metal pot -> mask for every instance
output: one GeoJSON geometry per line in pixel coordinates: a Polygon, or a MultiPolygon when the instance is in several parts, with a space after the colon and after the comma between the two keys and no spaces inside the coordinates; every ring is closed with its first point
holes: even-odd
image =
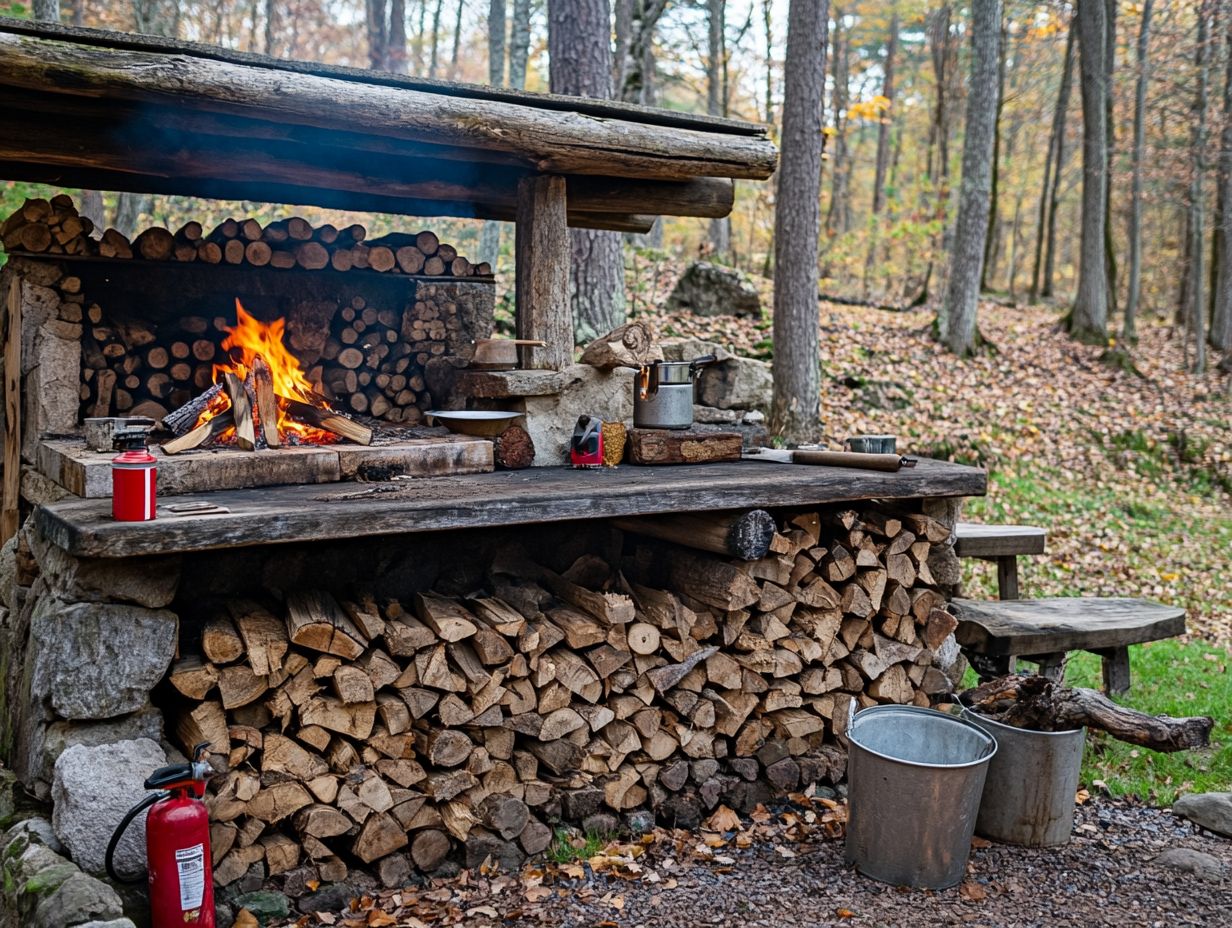
{"type": "Polygon", "coordinates": [[[694,383],[700,369],[718,359],[713,355],[707,355],[689,361],[671,362],[657,361],[641,366],[634,376],[634,426],[638,428],[689,429],[693,423],[694,383]]]}

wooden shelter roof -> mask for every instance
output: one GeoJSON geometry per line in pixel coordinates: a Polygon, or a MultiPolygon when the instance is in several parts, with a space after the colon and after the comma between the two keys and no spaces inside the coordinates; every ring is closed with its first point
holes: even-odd
{"type": "Polygon", "coordinates": [[[647,228],[653,215],[723,216],[732,208],[732,179],[766,179],[776,167],[777,153],[763,126],[604,101],[513,91],[272,58],[168,39],[0,18],[0,177],[66,186],[324,206],[412,214],[514,219],[517,181],[534,173],[566,176],[570,224],[623,229],[647,228]]]}

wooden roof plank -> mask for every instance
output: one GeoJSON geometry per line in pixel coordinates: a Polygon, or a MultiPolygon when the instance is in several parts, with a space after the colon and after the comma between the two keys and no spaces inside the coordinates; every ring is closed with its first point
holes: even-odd
{"type": "Polygon", "coordinates": [[[364,84],[412,89],[448,96],[523,104],[556,111],[573,111],[604,118],[628,119],[646,124],[752,136],[766,136],[766,126],[736,119],[655,108],[619,101],[540,93],[457,82],[316,62],[290,60],[164,37],[0,17],[0,31],[21,35],[65,40],[88,46],[185,55],[294,73],[328,77],[364,84]]]}
{"type": "Polygon", "coordinates": [[[407,143],[451,146],[469,151],[502,153],[531,171],[675,180],[706,176],[763,179],[772,174],[778,157],[774,145],[763,137],[650,124],[631,118],[595,117],[579,110],[563,111],[535,105],[533,99],[517,102],[446,95],[431,90],[362,82],[205,57],[56,40],[0,29],[0,87],[71,97],[98,111],[119,102],[167,104],[189,114],[198,112],[249,117],[275,123],[363,133],[407,143]]]}

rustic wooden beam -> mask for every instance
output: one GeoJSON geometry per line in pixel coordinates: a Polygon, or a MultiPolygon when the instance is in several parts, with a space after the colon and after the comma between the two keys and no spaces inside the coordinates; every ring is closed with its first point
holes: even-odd
{"type": "Polygon", "coordinates": [[[569,280],[570,248],[565,209],[566,181],[560,176],[527,177],[519,182],[516,242],[516,329],[518,338],[546,341],[546,348],[522,347],[522,369],[561,370],[572,361],[574,338],[568,292],[569,280]]]}
{"type": "MultiPolygon", "coordinates": [[[[473,164],[400,151],[384,138],[373,144],[362,136],[332,132],[301,133],[294,140],[257,136],[257,123],[246,119],[186,119],[163,108],[127,108],[102,120],[77,111],[79,107],[47,95],[42,108],[0,91],[0,110],[0,169],[7,178],[67,186],[303,204],[419,215],[460,215],[511,221],[516,217],[516,185],[528,170],[508,165],[491,165],[478,172],[473,164]],[[190,148],[182,144],[186,136],[194,141],[190,148]]],[[[683,181],[648,181],[608,177],[571,177],[567,183],[570,226],[638,231],[654,221],[651,215],[683,215],[715,218],[729,214],[733,203],[732,181],[721,178],[699,178],[683,181]]]]}
{"type": "Polygon", "coordinates": [[[651,108],[621,101],[569,96],[465,83],[310,61],[284,59],[168,37],[81,27],[58,23],[9,19],[3,22],[0,31],[76,42],[84,45],[186,55],[226,62],[234,62],[293,73],[304,73],[370,84],[414,89],[477,100],[494,100],[530,105],[549,110],[578,113],[599,118],[630,118],[647,124],[764,137],[768,131],[764,125],[726,117],[651,108]]]}
{"type": "Polygon", "coordinates": [[[190,56],[101,47],[0,32],[0,85],[89,99],[100,112],[120,101],[162,103],[205,112],[258,116],[273,122],[366,132],[415,144],[443,145],[506,153],[525,166],[561,174],[588,174],[680,180],[700,176],[766,179],[778,162],[775,147],[767,138],[648,125],[629,119],[594,119],[497,100],[477,100],[405,88],[373,85],[190,56]]]}
{"type": "Polygon", "coordinates": [[[5,543],[16,534],[19,524],[20,490],[21,406],[22,324],[21,283],[15,274],[10,283],[7,296],[4,389],[5,436],[3,458],[3,493],[0,505],[0,544],[5,543]]]}

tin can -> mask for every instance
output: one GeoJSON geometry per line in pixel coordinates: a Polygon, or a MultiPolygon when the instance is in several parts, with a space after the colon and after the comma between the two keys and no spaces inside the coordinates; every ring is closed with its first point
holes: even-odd
{"type": "Polygon", "coordinates": [[[113,500],[113,518],[118,521],[152,521],[156,515],[156,491],[157,475],[156,458],[146,450],[131,450],[118,455],[112,462],[113,500]]]}

